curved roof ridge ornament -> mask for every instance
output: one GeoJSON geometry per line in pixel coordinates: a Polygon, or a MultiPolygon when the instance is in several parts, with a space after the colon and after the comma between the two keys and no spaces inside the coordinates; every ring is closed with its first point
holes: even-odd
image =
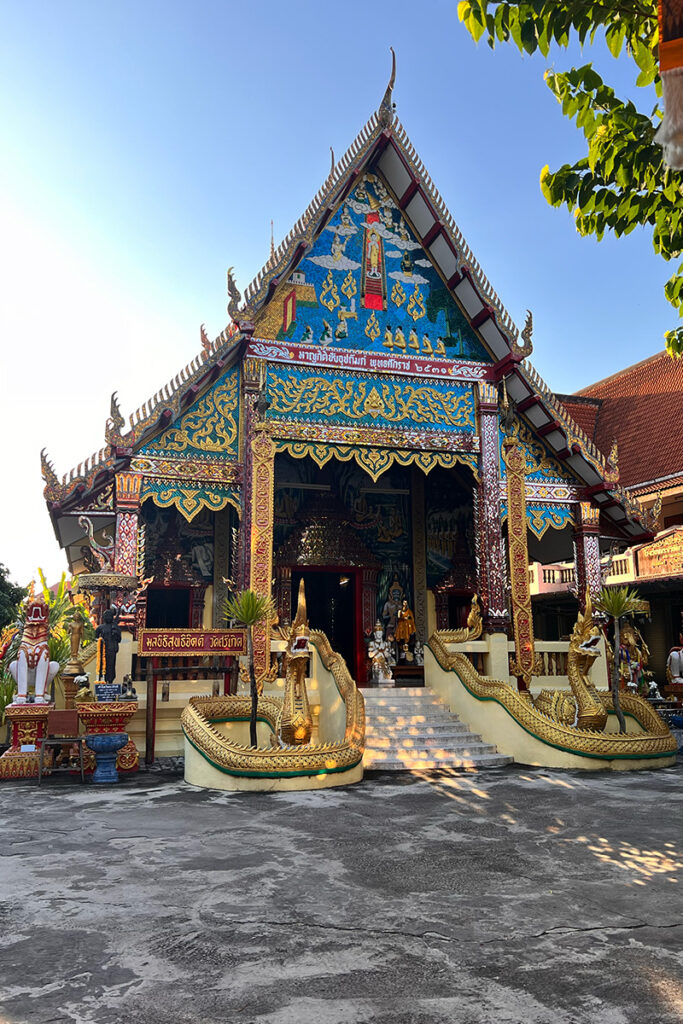
{"type": "Polygon", "coordinates": [[[524,328],[521,332],[520,339],[516,344],[518,354],[523,358],[527,358],[533,350],[532,336],[533,334],[533,315],[531,310],[527,309],[524,328]]]}
{"type": "Polygon", "coordinates": [[[227,273],[227,287],[229,298],[227,307],[227,311],[233,321],[238,322],[240,318],[240,312],[239,307],[242,297],[240,292],[237,287],[233,273],[233,267],[229,267],[227,273]]]}
{"type": "Polygon", "coordinates": [[[396,75],[396,57],[393,47],[390,47],[392,58],[392,69],[390,78],[383,98],[378,110],[378,118],[379,122],[382,127],[390,127],[393,121],[395,106],[392,100],[392,96],[396,75]]]}

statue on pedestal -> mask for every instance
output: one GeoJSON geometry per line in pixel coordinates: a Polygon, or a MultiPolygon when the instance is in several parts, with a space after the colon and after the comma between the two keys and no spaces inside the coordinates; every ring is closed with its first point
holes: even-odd
{"type": "Polygon", "coordinates": [[[413,611],[409,608],[407,600],[404,599],[398,614],[398,622],[395,633],[395,637],[398,642],[403,645],[410,642],[412,638],[416,633],[416,626],[413,611]]]}
{"type": "Polygon", "coordinates": [[[29,684],[34,683],[36,704],[49,704],[49,686],[59,670],[59,661],[50,661],[48,640],[49,636],[49,611],[45,598],[41,595],[29,601],[27,608],[21,642],[16,660],[10,663],[9,670],[17,685],[17,692],[13,704],[26,704],[29,684]]]}
{"type": "Polygon", "coordinates": [[[105,610],[102,623],[95,631],[96,638],[101,641],[104,649],[104,666],[100,663],[98,675],[101,679],[103,674],[106,683],[110,684],[114,682],[116,671],[116,658],[122,637],[121,631],[115,618],[114,611],[110,608],[105,610]]]}
{"type": "Polygon", "coordinates": [[[374,683],[379,686],[390,685],[394,682],[390,666],[393,655],[390,643],[384,639],[382,624],[378,618],[373,635],[368,648],[368,656],[372,664],[372,678],[374,683]]]}
{"type": "Polygon", "coordinates": [[[389,588],[388,595],[382,610],[382,618],[387,635],[390,633],[395,634],[398,622],[398,616],[402,597],[404,592],[396,574],[389,588]]]}
{"type": "Polygon", "coordinates": [[[683,633],[679,637],[679,645],[672,647],[668,655],[666,669],[667,682],[670,684],[683,684],[683,633]]]}

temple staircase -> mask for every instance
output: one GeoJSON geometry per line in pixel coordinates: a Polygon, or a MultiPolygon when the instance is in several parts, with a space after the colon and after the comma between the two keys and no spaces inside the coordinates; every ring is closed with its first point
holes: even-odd
{"type": "Polygon", "coordinates": [[[512,762],[512,758],[498,753],[495,746],[483,742],[480,736],[469,731],[467,727],[429,687],[373,688],[363,690],[366,713],[366,740],[364,766],[365,770],[386,771],[404,771],[438,769],[457,769],[499,767],[512,762]]]}

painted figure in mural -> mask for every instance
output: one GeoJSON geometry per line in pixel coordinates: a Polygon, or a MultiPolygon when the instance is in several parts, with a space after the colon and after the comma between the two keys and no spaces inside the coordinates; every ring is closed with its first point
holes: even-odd
{"type": "Polygon", "coordinates": [[[373,278],[379,279],[381,277],[380,268],[380,247],[379,236],[375,230],[370,231],[367,249],[367,276],[373,278]]]}
{"type": "Polygon", "coordinates": [[[385,329],[383,342],[383,346],[392,349],[393,347],[393,335],[391,329],[391,327],[388,323],[385,329]]]}
{"type": "Polygon", "coordinates": [[[213,572],[213,561],[214,557],[213,548],[213,544],[209,542],[202,542],[193,545],[191,549],[192,564],[198,569],[203,578],[207,578],[211,577],[213,572]]]}
{"type": "Polygon", "coordinates": [[[344,253],[345,248],[348,241],[348,237],[342,242],[336,232],[331,246],[331,253],[334,261],[336,262],[340,261],[344,253]]]}
{"type": "Polygon", "coordinates": [[[398,348],[404,352],[406,348],[406,342],[404,333],[401,327],[398,326],[395,333],[394,338],[394,346],[398,348]]]}
{"type": "Polygon", "coordinates": [[[412,327],[409,332],[408,341],[408,346],[418,352],[420,347],[417,333],[414,327],[412,327]]]}
{"type": "Polygon", "coordinates": [[[422,339],[422,354],[429,356],[433,355],[433,347],[429,338],[429,334],[425,333],[422,339]]]}
{"type": "Polygon", "coordinates": [[[353,222],[349,212],[348,205],[345,204],[342,212],[340,218],[341,225],[346,228],[350,228],[353,227],[353,222]]]}
{"type": "Polygon", "coordinates": [[[14,704],[23,704],[27,702],[28,686],[33,683],[35,691],[35,704],[49,704],[48,688],[59,670],[59,662],[50,660],[49,651],[49,609],[42,594],[28,603],[21,642],[16,660],[9,665],[9,670],[17,685],[17,693],[14,699],[14,704]]]}
{"type": "Polygon", "coordinates": [[[412,276],[413,272],[413,266],[411,258],[409,253],[406,249],[403,254],[400,265],[403,273],[408,276],[412,276]]]}
{"type": "Polygon", "coordinates": [[[446,356],[446,351],[443,339],[439,337],[436,343],[436,351],[435,349],[436,355],[446,356]]]}
{"type": "Polygon", "coordinates": [[[400,643],[405,643],[410,642],[411,638],[416,634],[416,626],[413,611],[409,608],[407,600],[404,599],[398,613],[398,622],[395,633],[396,640],[400,643]]]}
{"type": "Polygon", "coordinates": [[[114,611],[110,608],[103,613],[103,622],[95,631],[96,638],[102,641],[104,649],[104,678],[106,683],[110,684],[114,682],[116,671],[116,658],[122,637],[121,631],[115,618],[114,611]]]}
{"type": "Polygon", "coordinates": [[[368,656],[372,664],[372,679],[376,686],[388,685],[394,681],[390,666],[390,660],[392,656],[391,646],[388,640],[385,640],[381,621],[377,620],[373,636],[368,648],[368,656]]]}

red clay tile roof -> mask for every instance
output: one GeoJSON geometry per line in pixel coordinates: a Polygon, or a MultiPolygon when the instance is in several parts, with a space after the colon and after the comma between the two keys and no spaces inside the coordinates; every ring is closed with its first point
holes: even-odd
{"type": "Polygon", "coordinates": [[[683,473],[683,429],[681,404],[683,399],[683,359],[673,359],[662,352],[577,392],[574,396],[557,396],[604,454],[609,454],[614,439],[618,440],[619,452],[620,485],[627,487],[683,473]]]}

